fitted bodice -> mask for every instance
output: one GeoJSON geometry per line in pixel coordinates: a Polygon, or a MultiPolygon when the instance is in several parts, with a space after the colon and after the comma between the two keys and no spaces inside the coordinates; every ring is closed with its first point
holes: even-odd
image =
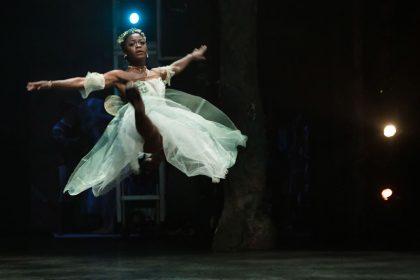
{"type": "Polygon", "coordinates": [[[160,78],[148,79],[150,80],[141,81],[139,80],[134,83],[142,95],[148,95],[160,97],[164,97],[165,95],[165,85],[161,78],[159,77],[160,78]]]}

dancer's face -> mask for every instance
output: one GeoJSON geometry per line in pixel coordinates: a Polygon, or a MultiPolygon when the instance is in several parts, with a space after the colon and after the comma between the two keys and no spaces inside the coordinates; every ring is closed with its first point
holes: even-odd
{"type": "Polygon", "coordinates": [[[139,34],[135,33],[127,37],[125,41],[125,52],[127,56],[127,60],[130,62],[134,62],[143,61],[146,59],[147,55],[147,46],[146,39],[139,34]]]}

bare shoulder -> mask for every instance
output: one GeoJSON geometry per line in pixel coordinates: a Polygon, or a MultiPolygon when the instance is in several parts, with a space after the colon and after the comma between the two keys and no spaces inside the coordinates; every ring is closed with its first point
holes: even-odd
{"type": "Polygon", "coordinates": [[[157,73],[163,74],[165,71],[162,67],[154,67],[156,68],[151,68],[150,71],[157,73]]]}
{"type": "Polygon", "coordinates": [[[131,72],[124,71],[124,70],[117,69],[107,72],[106,74],[109,78],[114,79],[120,81],[124,81],[133,80],[136,78],[136,74],[131,72]]]}
{"type": "Polygon", "coordinates": [[[108,72],[106,72],[110,75],[118,77],[122,75],[125,75],[123,74],[127,72],[126,71],[118,69],[113,69],[115,70],[112,70],[108,72]]]}
{"type": "Polygon", "coordinates": [[[149,70],[152,72],[152,75],[158,75],[162,78],[164,79],[166,76],[166,71],[164,67],[156,67],[149,70]]]}
{"type": "Polygon", "coordinates": [[[114,69],[116,70],[111,70],[103,74],[107,78],[113,78],[113,79],[117,78],[121,76],[121,72],[123,72],[122,70],[114,69]]]}

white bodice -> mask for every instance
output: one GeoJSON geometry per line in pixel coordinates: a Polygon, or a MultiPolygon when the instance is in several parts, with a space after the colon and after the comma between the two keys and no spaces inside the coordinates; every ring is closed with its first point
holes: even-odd
{"type": "Polygon", "coordinates": [[[134,83],[142,95],[148,95],[160,97],[164,97],[165,95],[165,85],[161,78],[159,77],[160,78],[156,78],[143,81],[138,80],[134,83]]]}

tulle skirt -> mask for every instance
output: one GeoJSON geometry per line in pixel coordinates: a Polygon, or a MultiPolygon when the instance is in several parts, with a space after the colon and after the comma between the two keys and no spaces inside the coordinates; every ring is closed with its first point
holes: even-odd
{"type": "MultiPolygon", "coordinates": [[[[246,146],[247,137],[241,133],[224,113],[204,99],[179,91],[168,89],[165,98],[151,95],[142,95],[147,115],[159,130],[162,137],[164,153],[167,161],[188,176],[204,175],[209,177],[215,182],[225,178],[229,168],[235,164],[237,153],[237,146],[246,146]]],[[[138,172],[140,167],[138,159],[144,155],[143,150],[144,141],[137,131],[135,125],[134,107],[129,103],[124,104],[118,96],[113,96],[105,102],[107,111],[115,116],[109,124],[100,139],[88,154],[84,156],[70,177],[64,191],[72,195],[76,195],[90,188],[95,196],[102,195],[118,185],[125,178],[134,172],[138,172]]]]}

